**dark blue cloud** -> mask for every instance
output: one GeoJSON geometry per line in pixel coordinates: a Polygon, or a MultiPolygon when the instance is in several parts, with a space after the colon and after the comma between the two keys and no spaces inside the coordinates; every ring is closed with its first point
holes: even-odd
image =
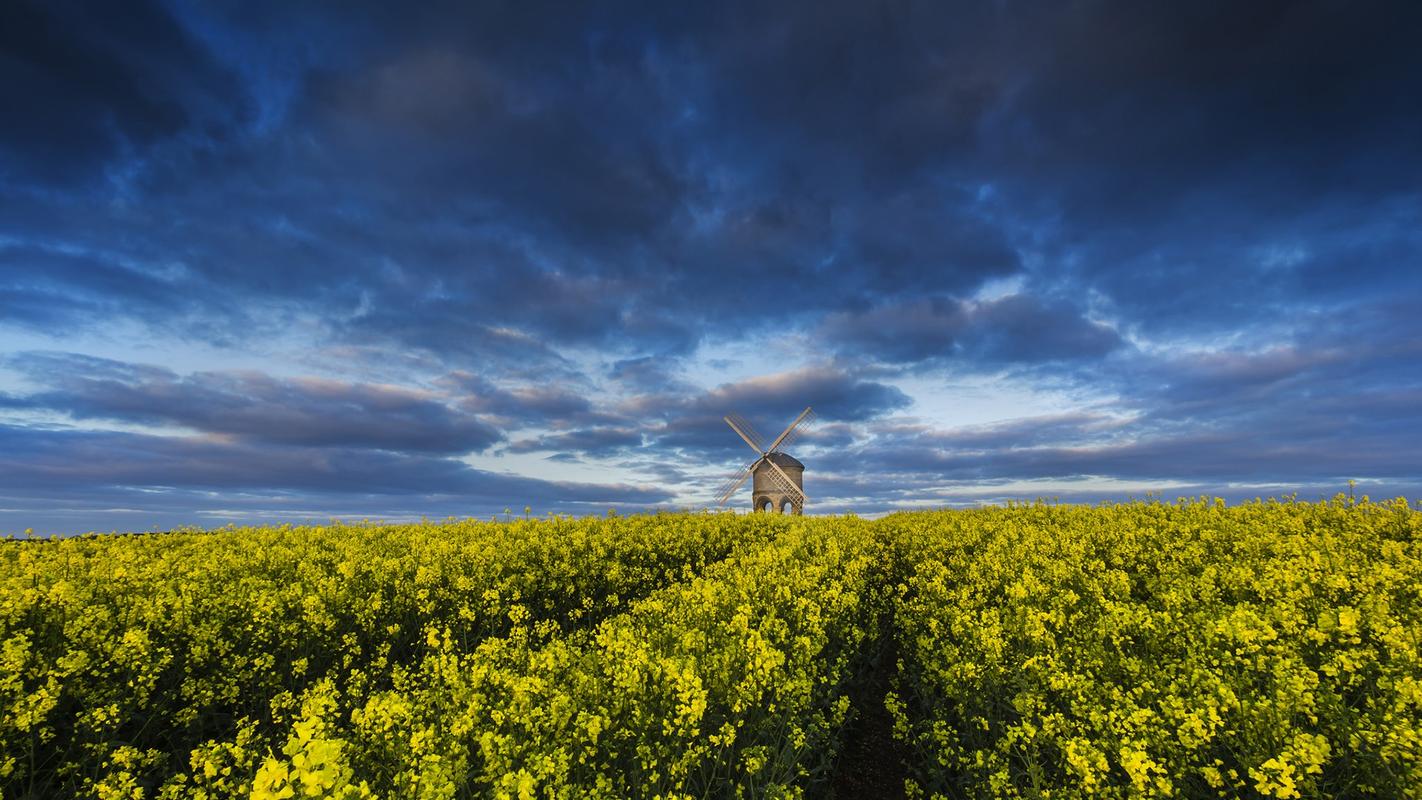
{"type": "Polygon", "coordinates": [[[910,398],[897,388],[833,368],[821,367],[786,372],[725,384],[708,391],[681,391],[641,394],[585,418],[588,424],[570,426],[564,431],[559,418],[551,416],[545,421],[559,431],[548,435],[518,440],[509,444],[510,452],[552,451],[601,456],[638,454],[687,457],[695,460],[710,459],[713,464],[732,456],[737,460],[746,453],[745,446],[722,418],[735,412],[749,417],[767,439],[773,438],[809,405],[830,428],[842,427],[846,421],[864,422],[908,407],[910,398]]]}
{"type": "Polygon", "coordinates": [[[668,502],[672,495],[655,487],[551,481],[478,470],[450,458],[354,448],[276,447],[212,437],[160,436],[120,432],[0,425],[0,495],[14,511],[14,528],[43,527],[49,519],[63,525],[44,532],[148,527],[152,519],[165,526],[212,521],[261,521],[284,508],[303,517],[360,514],[383,518],[483,514],[495,509],[532,505],[541,510],[600,511],[609,506],[638,507],[668,502]],[[92,510],[72,517],[59,513],[65,509],[92,510]]]}
{"type": "Polygon", "coordinates": [[[644,442],[642,432],[627,428],[598,427],[546,435],[533,439],[514,441],[509,446],[510,452],[523,452],[556,451],[562,454],[577,454],[587,456],[607,456],[641,448],[644,442]]]}
{"type": "MultiPolygon", "coordinates": [[[[1093,289],[1127,323],[1173,330],[1221,325],[1243,314],[1276,319],[1359,257],[1399,279],[1411,274],[1395,261],[1415,249],[1416,128],[1415,55],[1381,18],[1305,6],[1152,10],[1110,3],[1008,12],[991,6],[812,9],[793,4],[681,16],[645,10],[547,16],[443,6],[407,16],[356,12],[326,21],[343,54],[280,58],[281,80],[256,68],[258,41],[292,49],[277,36],[280,6],[205,22],[200,38],[168,18],[146,60],[183,72],[195,58],[237,82],[231,97],[283,96],[289,109],[264,136],[237,118],[210,128],[208,146],[107,159],[105,169],[134,172],[135,204],[117,207],[83,195],[29,209],[22,239],[74,239],[115,263],[181,263],[187,277],[148,289],[113,289],[94,275],[53,276],[51,294],[128,299],[137,318],[205,320],[213,337],[228,333],[213,321],[262,303],[317,315],[336,337],[360,342],[393,341],[454,357],[455,350],[554,360],[545,346],[586,345],[637,355],[689,352],[704,335],[744,329],[768,302],[802,323],[935,296],[959,303],[986,279],[1024,273],[1043,308],[1093,289]],[[157,289],[186,293],[163,314],[138,314],[157,289]],[[1332,169],[1319,192],[1296,176],[1332,169]],[[211,302],[226,291],[249,300],[245,306],[211,302]],[[1347,234],[1371,219],[1365,246],[1347,234]],[[65,215],[83,215],[87,236],[63,221],[65,215]]],[[[204,108],[205,95],[144,82],[189,117],[204,108]]],[[[76,25],[70,48],[86,49],[86,25],[76,25]]],[[[52,57],[34,68],[65,73],[52,57]]],[[[119,92],[104,102],[133,105],[119,92]]]]}
{"type": "Polygon", "coordinates": [[[0,85],[0,102],[10,111],[0,136],[0,175],[54,186],[93,183],[126,158],[142,158],[152,149],[179,137],[203,138],[241,119],[248,113],[240,82],[198,42],[159,3],[137,2],[116,6],[17,1],[0,9],[0,65],[7,77],[0,85]]]}
{"type": "Polygon", "coordinates": [[[967,302],[938,297],[882,305],[860,312],[845,312],[828,315],[819,333],[843,354],[892,363],[940,364],[950,361],[986,364],[998,362],[1039,362],[1099,358],[1123,345],[1118,332],[1108,325],[1085,318],[1080,310],[1064,302],[1046,304],[1029,295],[1013,295],[990,301],[967,302]]]}
{"type": "Polygon", "coordinates": [[[403,452],[464,453],[483,450],[503,438],[500,432],[474,415],[457,411],[430,394],[394,387],[313,379],[283,379],[256,372],[198,373],[182,377],[166,369],[61,353],[29,353],[11,358],[8,362],[47,388],[23,399],[29,407],[64,413],[77,420],[104,420],[172,426],[254,442],[322,447],[366,448],[403,452]]]}
{"type": "Polygon", "coordinates": [[[521,427],[532,424],[560,427],[572,424],[607,421],[610,417],[595,412],[587,397],[568,385],[560,384],[525,385],[514,388],[500,387],[485,377],[464,372],[453,372],[440,379],[438,384],[458,399],[459,406],[465,410],[503,421],[506,427],[521,427]]]}
{"type": "Polygon", "coordinates": [[[635,418],[652,421],[649,439],[661,451],[718,464],[726,459],[743,460],[749,450],[722,418],[734,412],[749,420],[768,444],[807,407],[813,407],[818,417],[828,423],[868,421],[910,406],[912,400],[898,388],[841,370],[825,367],[815,367],[730,383],[687,397],[649,396],[641,398],[627,411],[635,418]]]}

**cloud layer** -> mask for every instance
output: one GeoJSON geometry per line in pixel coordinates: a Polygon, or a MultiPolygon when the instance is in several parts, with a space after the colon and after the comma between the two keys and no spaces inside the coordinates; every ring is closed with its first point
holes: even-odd
{"type": "Polygon", "coordinates": [[[1197,3],[1166,7],[1108,0],[1062,3],[736,3],[696,9],[632,3],[548,12],[525,5],[432,3],[397,11],[374,3],[305,8],[261,2],[227,10],[139,0],[117,11],[23,0],[0,10],[0,99],[11,112],[0,132],[0,416],[7,441],[0,532],[51,519],[57,531],[112,527],[98,508],[148,509],[165,523],[226,509],[236,518],[347,508],[498,510],[525,497],[538,508],[704,502],[720,476],[749,454],[719,419],[736,410],[769,432],[813,404],[822,423],[801,445],[820,508],[868,509],[1007,496],[1065,480],[1085,499],[1165,486],[1251,497],[1256,487],[1330,493],[1351,478],[1422,496],[1418,299],[1422,299],[1422,12],[1415,3],[1197,3]]]}

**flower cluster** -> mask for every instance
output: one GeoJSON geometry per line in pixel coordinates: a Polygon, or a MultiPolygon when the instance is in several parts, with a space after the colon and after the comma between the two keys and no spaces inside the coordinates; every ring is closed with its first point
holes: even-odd
{"type": "Polygon", "coordinates": [[[703,575],[660,589],[592,629],[544,640],[520,630],[465,651],[447,639],[393,690],[375,695],[346,718],[334,714],[325,721],[349,744],[349,762],[378,794],[390,797],[793,797],[825,770],[850,707],[844,688],[853,677],[859,652],[877,636],[882,600],[882,563],[871,525],[860,520],[795,520],[780,537],[709,567],[703,575]]]}
{"type": "Polygon", "coordinates": [[[0,543],[0,797],[175,798],[783,798],[822,795],[855,703],[891,677],[885,703],[905,750],[912,797],[1422,797],[1422,514],[1404,502],[1327,502],[1264,502],[1234,507],[1208,500],[1082,507],[1043,504],[892,515],[881,520],[716,514],[247,529],[0,543]]]}
{"type": "Polygon", "coordinates": [[[912,781],[916,793],[937,796],[1052,797],[1422,797],[1422,516],[1402,500],[1382,505],[1339,498],[1331,503],[1268,502],[1232,507],[1209,501],[1086,507],[1036,505],[968,512],[893,515],[882,523],[897,528],[905,577],[895,619],[903,656],[898,692],[888,700],[900,735],[918,754],[912,781]]]}
{"type": "Polygon", "coordinates": [[[427,655],[451,647],[471,652],[482,640],[536,625],[543,637],[589,627],[663,586],[685,581],[739,549],[772,539],[786,527],[784,521],[746,519],[727,514],[518,521],[225,529],[218,531],[0,542],[0,796],[223,796],[250,788],[254,771],[271,752],[281,753],[311,691],[331,693],[345,710],[396,684],[427,655]]]}

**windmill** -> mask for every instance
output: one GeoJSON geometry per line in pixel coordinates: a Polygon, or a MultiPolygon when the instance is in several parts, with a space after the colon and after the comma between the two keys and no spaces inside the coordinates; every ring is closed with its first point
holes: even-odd
{"type": "Polygon", "coordinates": [[[813,420],[814,412],[808,406],[768,447],[764,445],[764,440],[744,418],[733,413],[722,418],[757,454],[757,458],[741,469],[723,484],[718,492],[718,506],[724,506],[747,479],[753,476],[753,510],[802,515],[806,499],[803,489],[803,463],[785,453],[783,449],[796,439],[803,430],[802,426],[813,420]]]}

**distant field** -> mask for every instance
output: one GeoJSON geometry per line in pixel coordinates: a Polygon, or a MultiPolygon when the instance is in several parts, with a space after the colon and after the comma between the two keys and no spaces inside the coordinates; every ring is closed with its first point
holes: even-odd
{"type": "Polygon", "coordinates": [[[1422,514],[1405,503],[1338,500],[1329,503],[1048,505],[891,515],[881,520],[717,514],[406,525],[259,528],[0,543],[0,704],[0,788],[4,798],[355,797],[875,797],[1422,797],[1422,514]]]}

